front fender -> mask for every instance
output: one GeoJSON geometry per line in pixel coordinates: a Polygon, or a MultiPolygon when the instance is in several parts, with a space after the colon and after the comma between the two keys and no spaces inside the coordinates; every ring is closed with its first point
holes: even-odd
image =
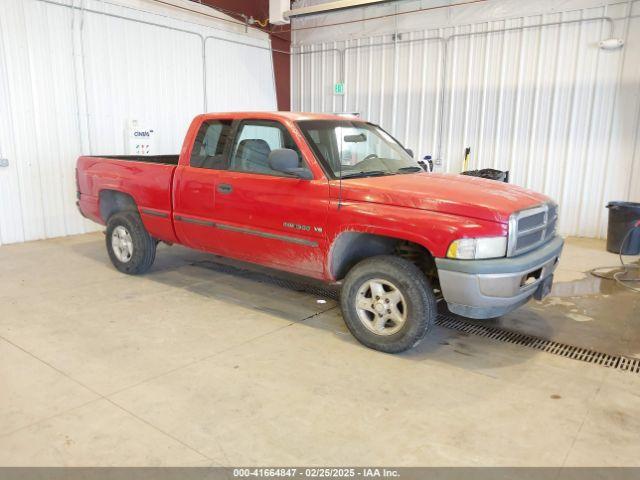
{"type": "Polygon", "coordinates": [[[435,258],[444,258],[450,243],[458,238],[507,235],[508,228],[506,224],[412,208],[362,202],[344,202],[340,209],[332,210],[328,224],[336,226],[328,235],[329,249],[327,263],[327,270],[332,278],[341,277],[334,267],[336,255],[345,255],[345,235],[349,235],[348,249],[357,249],[359,241],[369,240],[373,238],[388,239],[378,241],[373,245],[367,243],[365,255],[389,253],[389,245],[393,246],[400,239],[422,246],[435,258]]]}

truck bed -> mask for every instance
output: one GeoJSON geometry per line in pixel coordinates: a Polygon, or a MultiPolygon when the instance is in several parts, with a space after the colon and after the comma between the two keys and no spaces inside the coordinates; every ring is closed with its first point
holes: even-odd
{"type": "Polygon", "coordinates": [[[171,219],[172,207],[172,186],[173,176],[178,164],[178,155],[161,155],[157,156],[82,156],[77,161],[78,205],[84,216],[105,225],[105,216],[101,209],[100,195],[107,195],[102,203],[102,208],[107,210],[114,193],[121,196],[116,201],[121,203],[123,194],[133,200],[149,233],[156,238],[169,242],[176,242],[171,219]]]}

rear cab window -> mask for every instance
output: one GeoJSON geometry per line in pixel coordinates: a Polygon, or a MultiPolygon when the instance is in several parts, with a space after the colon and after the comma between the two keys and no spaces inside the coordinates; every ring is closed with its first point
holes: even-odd
{"type": "Polygon", "coordinates": [[[220,170],[227,169],[228,165],[226,151],[232,135],[232,120],[222,119],[216,119],[203,122],[196,136],[192,150],[190,160],[190,166],[196,168],[203,168],[220,170]]]}

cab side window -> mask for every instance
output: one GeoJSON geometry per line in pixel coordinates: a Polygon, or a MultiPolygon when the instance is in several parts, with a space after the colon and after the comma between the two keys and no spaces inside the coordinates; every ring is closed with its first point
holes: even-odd
{"type": "Polygon", "coordinates": [[[278,176],[288,176],[280,172],[271,169],[269,165],[269,155],[273,149],[289,148],[297,153],[300,167],[304,166],[302,155],[286,127],[278,122],[274,121],[257,121],[245,121],[240,124],[232,152],[230,163],[230,170],[278,176]]]}
{"type": "Polygon", "coordinates": [[[228,167],[228,163],[225,153],[226,147],[230,139],[232,131],[232,120],[210,120],[203,123],[198,131],[191,154],[190,162],[190,166],[197,168],[203,168],[221,170],[226,170],[228,167]]]}

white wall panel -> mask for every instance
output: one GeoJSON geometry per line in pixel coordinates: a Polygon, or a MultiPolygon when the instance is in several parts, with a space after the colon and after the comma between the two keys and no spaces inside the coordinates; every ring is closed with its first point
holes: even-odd
{"type": "Polygon", "coordinates": [[[511,182],[546,193],[559,201],[562,211],[560,227],[561,233],[585,236],[604,236],[606,228],[606,202],[613,200],[636,200],[640,197],[640,87],[640,1],[602,4],[589,0],[568,0],[557,2],[515,2],[511,0],[491,0],[483,4],[443,8],[438,10],[319,28],[310,27],[428,7],[442,2],[401,2],[293,21],[295,49],[305,54],[293,56],[292,104],[295,110],[360,112],[363,117],[380,124],[421,157],[428,153],[441,161],[440,170],[460,172],[466,146],[472,149],[470,168],[496,168],[511,171],[511,182]],[[608,51],[598,48],[598,41],[613,36],[627,40],[623,49],[608,51]],[[332,84],[338,81],[345,81],[345,97],[332,95],[332,84]],[[334,47],[342,52],[308,53],[334,47]],[[421,24],[430,28],[419,30],[405,30],[421,24]]]}
{"type": "MultiPolygon", "coordinates": [[[[18,168],[5,167],[0,169],[0,244],[8,239],[19,239],[24,237],[20,196],[18,168]]],[[[7,69],[6,59],[1,53],[6,50],[4,38],[2,34],[2,25],[0,22],[0,99],[4,99],[0,102],[0,158],[6,159],[14,158],[13,138],[14,134],[12,122],[12,113],[9,102],[4,101],[8,96],[8,87],[9,73],[7,69]]]]}
{"type": "Polygon", "coordinates": [[[157,153],[178,153],[191,117],[204,111],[274,109],[276,103],[269,41],[267,35],[220,22],[220,28],[210,19],[176,10],[176,20],[167,6],[144,1],[130,2],[132,8],[100,0],[52,0],[56,3],[36,0],[0,1],[0,157],[9,159],[9,167],[0,167],[0,244],[94,231],[98,226],[82,218],[75,207],[75,161],[80,154],[125,154],[125,129],[129,120],[136,120],[157,130],[157,153]],[[204,39],[210,35],[217,38],[208,40],[203,53],[204,39]],[[205,103],[205,69],[206,73],[206,108],[205,103]]]}
{"type": "Polygon", "coordinates": [[[207,65],[208,91],[213,93],[209,93],[208,109],[215,111],[231,111],[235,110],[254,111],[271,111],[277,109],[271,52],[267,45],[260,48],[229,42],[211,37],[207,42],[207,65]],[[259,82],[252,81],[259,78],[263,80],[259,82]]]}
{"type": "Polygon", "coordinates": [[[199,36],[97,14],[87,13],[85,19],[83,38],[85,60],[84,67],[86,82],[91,148],[97,154],[125,154],[125,129],[129,120],[137,120],[154,129],[157,140],[157,154],[178,153],[185,132],[192,117],[203,110],[202,40],[199,36]]]}
{"type": "Polygon", "coordinates": [[[68,106],[75,106],[70,24],[68,12],[58,8],[50,8],[43,4],[22,2],[3,2],[1,14],[2,48],[0,54],[3,58],[5,87],[2,93],[2,118],[9,131],[4,132],[2,143],[7,145],[9,167],[0,168],[0,174],[4,179],[3,186],[11,198],[0,206],[2,221],[2,243],[63,235],[70,229],[83,231],[83,220],[74,210],[75,194],[72,158],[80,152],[76,110],[68,106]]]}

